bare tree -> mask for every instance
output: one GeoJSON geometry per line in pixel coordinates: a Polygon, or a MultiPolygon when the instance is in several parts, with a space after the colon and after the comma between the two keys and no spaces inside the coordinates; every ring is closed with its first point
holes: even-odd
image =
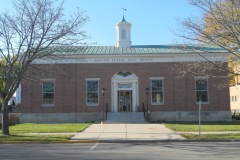
{"type": "Polygon", "coordinates": [[[178,20],[180,25],[177,35],[184,38],[188,43],[191,42],[195,44],[202,44],[210,46],[210,45],[219,47],[219,52],[224,52],[220,49],[223,49],[230,54],[228,55],[223,55],[223,59],[218,62],[214,62],[204,56],[203,52],[194,52],[204,59],[209,65],[198,66],[201,64],[196,62],[195,65],[187,63],[183,65],[186,70],[181,72],[193,72],[197,74],[201,72],[195,68],[201,67],[203,70],[211,68],[217,68],[223,71],[227,71],[231,77],[237,76],[240,74],[232,69],[228,69],[226,65],[223,65],[224,62],[227,62],[226,57],[230,56],[230,63],[234,64],[239,63],[240,57],[240,4],[240,0],[189,0],[189,3],[202,11],[202,17],[193,17],[187,18],[183,20],[178,20]]]}
{"type": "Polygon", "coordinates": [[[49,56],[53,57],[57,51],[54,46],[67,45],[84,44],[84,39],[88,38],[84,31],[82,29],[83,25],[87,22],[89,18],[85,16],[85,12],[78,10],[74,14],[66,16],[63,8],[64,2],[60,2],[57,0],[19,0],[17,1],[13,1],[13,8],[12,12],[7,11],[0,14],[0,87],[0,100],[2,107],[2,134],[9,135],[8,108],[8,102],[17,89],[27,70],[32,65],[30,65],[35,59],[42,58],[49,56]]]}

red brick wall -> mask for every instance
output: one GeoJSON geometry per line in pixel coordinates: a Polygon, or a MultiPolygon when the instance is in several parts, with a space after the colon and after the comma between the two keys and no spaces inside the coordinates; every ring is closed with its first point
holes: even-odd
{"type": "MultiPolygon", "coordinates": [[[[138,63],[128,64],[119,63],[117,64],[68,64],[46,65],[39,65],[37,66],[54,72],[54,74],[38,73],[36,78],[36,70],[29,72],[32,76],[34,72],[34,79],[25,79],[22,83],[22,95],[21,112],[26,113],[64,113],[87,112],[94,112],[101,111],[102,101],[101,89],[106,88],[105,100],[104,101],[109,104],[109,108],[111,108],[111,79],[113,75],[120,71],[125,70],[135,73],[138,77],[139,87],[139,104],[141,109],[142,102],[146,104],[146,88],[150,88],[150,81],[149,77],[165,77],[164,82],[164,105],[154,106],[150,106],[151,111],[194,111],[198,110],[198,105],[196,104],[195,83],[194,76],[190,75],[180,78],[177,77],[178,73],[172,69],[173,63],[138,63]],[[85,78],[100,78],[99,85],[100,90],[99,93],[99,102],[100,106],[90,106],[86,107],[86,83],[85,78]],[[41,106],[41,79],[55,79],[55,106],[41,106]]],[[[218,83],[221,83],[218,78],[209,77],[209,105],[204,105],[202,110],[211,111],[226,111],[230,110],[229,90],[227,86],[221,90],[217,89],[218,83]]],[[[213,72],[216,74],[227,75],[226,73],[220,72],[213,72]]],[[[151,102],[151,98],[149,93],[149,105],[151,102]]]]}

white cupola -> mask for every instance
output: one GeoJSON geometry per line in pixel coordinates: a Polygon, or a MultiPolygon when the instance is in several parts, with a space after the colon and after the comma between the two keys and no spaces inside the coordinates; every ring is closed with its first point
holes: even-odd
{"type": "Polygon", "coordinates": [[[131,27],[132,27],[131,23],[129,23],[125,20],[124,15],[122,21],[116,24],[117,38],[116,47],[131,47],[132,42],[131,41],[131,27]]]}

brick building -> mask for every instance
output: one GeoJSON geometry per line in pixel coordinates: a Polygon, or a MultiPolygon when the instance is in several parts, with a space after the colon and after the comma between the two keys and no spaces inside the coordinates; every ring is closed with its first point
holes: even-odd
{"type": "MultiPolygon", "coordinates": [[[[174,70],[174,66],[190,62],[206,63],[206,60],[198,56],[195,52],[200,52],[206,57],[212,61],[218,61],[226,53],[222,49],[206,46],[190,46],[191,50],[185,50],[177,45],[131,45],[131,24],[127,22],[123,17],[122,21],[116,25],[117,33],[117,42],[116,46],[88,46],[54,47],[59,51],[54,55],[61,55],[60,58],[53,59],[48,57],[35,60],[32,64],[33,67],[29,70],[28,74],[34,75],[35,79],[26,79],[21,82],[21,111],[20,122],[65,122],[96,121],[101,121],[103,115],[102,111],[112,113],[139,112],[148,111],[150,120],[155,121],[165,120],[172,121],[193,121],[198,120],[199,101],[201,98],[203,120],[230,120],[231,116],[230,109],[229,88],[218,89],[217,85],[221,83],[217,77],[228,75],[223,71],[215,71],[211,73],[217,76],[209,77],[198,75],[192,75],[188,74],[180,79],[178,71],[174,70]],[[41,68],[41,70],[47,69],[48,72],[38,72],[41,71],[32,68],[41,68]]],[[[227,58],[225,66],[227,67],[227,58]]]]}

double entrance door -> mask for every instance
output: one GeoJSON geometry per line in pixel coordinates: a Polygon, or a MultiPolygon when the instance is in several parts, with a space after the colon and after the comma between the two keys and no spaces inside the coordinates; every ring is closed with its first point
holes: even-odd
{"type": "Polygon", "coordinates": [[[132,91],[130,90],[125,91],[124,89],[124,91],[120,90],[119,92],[118,90],[118,111],[121,112],[132,112],[132,91]]]}

